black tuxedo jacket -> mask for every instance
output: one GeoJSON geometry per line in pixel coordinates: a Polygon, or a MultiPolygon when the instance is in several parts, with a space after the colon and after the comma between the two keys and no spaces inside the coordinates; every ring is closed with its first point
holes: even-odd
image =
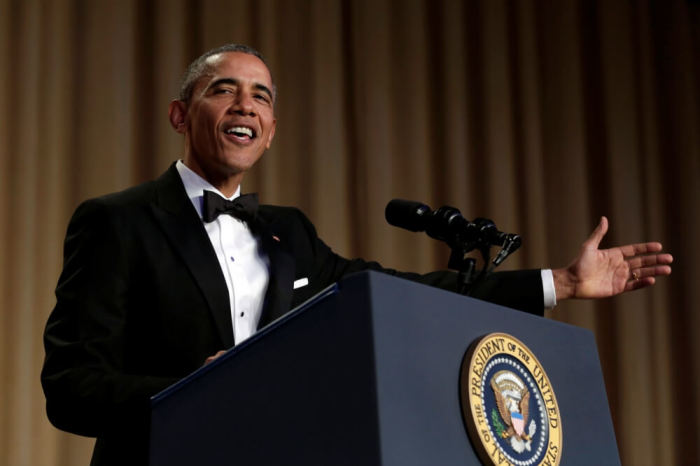
{"type": "MultiPolygon", "coordinates": [[[[118,193],[83,202],[70,221],[65,242],[64,267],[56,289],[57,303],[47,322],[45,334],[46,359],[41,373],[49,418],[56,427],[82,435],[98,437],[92,464],[138,465],[147,463],[150,397],[201,366],[207,357],[234,345],[227,288],[211,243],[174,166],[158,179],[118,193]]],[[[314,227],[298,209],[262,205],[253,230],[270,261],[270,278],[260,328],[347,274],[371,268],[452,290],[456,283],[455,274],[446,271],[423,275],[401,273],[381,268],[377,263],[346,259],[337,255],[317,237],[314,227]],[[309,285],[293,291],[294,279],[307,278],[309,285]]],[[[539,271],[494,274],[474,291],[474,296],[535,313],[542,313],[542,287],[539,271]]]]}

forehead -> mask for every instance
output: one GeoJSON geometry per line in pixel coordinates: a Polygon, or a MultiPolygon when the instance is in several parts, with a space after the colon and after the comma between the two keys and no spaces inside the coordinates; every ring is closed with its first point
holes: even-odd
{"type": "Polygon", "coordinates": [[[203,77],[209,77],[208,81],[224,78],[231,78],[243,82],[247,82],[265,85],[267,88],[272,88],[271,76],[267,66],[257,57],[250,54],[239,52],[225,52],[207,58],[206,62],[208,70],[203,77]]]}

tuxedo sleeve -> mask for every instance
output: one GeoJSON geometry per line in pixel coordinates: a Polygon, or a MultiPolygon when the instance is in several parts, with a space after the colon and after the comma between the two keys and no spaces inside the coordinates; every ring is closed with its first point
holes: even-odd
{"type": "MultiPolygon", "coordinates": [[[[306,275],[311,277],[310,281],[326,286],[336,282],[346,275],[365,270],[374,270],[451,291],[457,290],[457,273],[445,270],[422,274],[403,272],[383,267],[379,263],[357,259],[347,259],[337,254],[319,238],[313,225],[300,211],[293,209],[296,214],[294,222],[304,231],[304,235],[289,235],[298,239],[294,246],[296,251],[305,251],[305,254],[297,254],[297,261],[306,275]]],[[[544,309],[543,289],[540,270],[523,270],[493,273],[473,286],[469,296],[538,315],[543,315],[544,309]]],[[[303,299],[296,298],[294,304],[299,304],[303,299]]]]}
{"type": "Polygon", "coordinates": [[[117,221],[99,201],[93,200],[80,205],[69,224],[64,247],[64,266],[56,290],[56,305],[48,320],[44,336],[46,355],[41,375],[42,385],[46,396],[48,417],[53,424],[60,429],[87,436],[101,436],[130,430],[147,435],[150,410],[149,397],[176,381],[176,378],[130,374],[125,369],[125,329],[129,312],[131,271],[123,240],[120,236],[117,221]]]}

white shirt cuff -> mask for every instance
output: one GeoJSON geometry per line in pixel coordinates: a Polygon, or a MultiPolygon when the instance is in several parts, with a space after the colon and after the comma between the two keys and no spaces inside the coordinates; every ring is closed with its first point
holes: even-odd
{"type": "Polygon", "coordinates": [[[557,303],[552,271],[551,269],[541,269],[541,275],[543,288],[544,304],[544,309],[551,309],[555,307],[557,303]]]}

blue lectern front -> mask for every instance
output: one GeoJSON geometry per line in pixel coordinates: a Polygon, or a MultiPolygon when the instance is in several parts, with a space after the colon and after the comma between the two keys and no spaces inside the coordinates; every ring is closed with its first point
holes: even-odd
{"type": "Polygon", "coordinates": [[[547,372],[558,401],[563,433],[561,465],[620,464],[594,337],[590,331],[375,272],[366,272],[346,278],[215,361],[152,398],[151,466],[204,465],[374,465],[389,466],[464,465],[481,464],[462,420],[459,389],[460,367],[469,345],[483,335],[501,331],[514,336],[530,348],[547,372]]]}

